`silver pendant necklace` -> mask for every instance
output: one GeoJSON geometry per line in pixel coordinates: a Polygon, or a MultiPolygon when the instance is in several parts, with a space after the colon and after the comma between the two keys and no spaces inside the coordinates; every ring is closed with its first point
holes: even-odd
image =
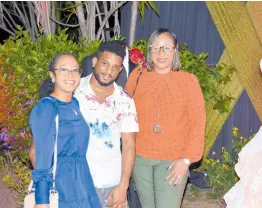
{"type": "Polygon", "coordinates": [[[162,129],[161,125],[157,123],[153,126],[153,129],[154,133],[159,134],[161,133],[162,129]]]}
{"type": "Polygon", "coordinates": [[[157,104],[155,102],[152,102],[156,104],[154,105],[155,107],[156,112],[155,113],[155,123],[153,127],[153,132],[156,134],[160,134],[162,131],[162,127],[159,123],[160,113],[160,99],[159,94],[158,94],[157,104]],[[158,106],[159,105],[157,109],[157,105],[158,103],[158,106]]]}
{"type": "MultiPolygon", "coordinates": [[[[155,114],[155,125],[153,127],[153,132],[156,134],[160,134],[162,132],[163,128],[160,124],[159,125],[161,114],[160,116],[161,110],[160,112],[161,107],[160,98],[160,93],[163,94],[160,92],[158,91],[157,95],[157,99],[153,100],[154,106],[156,111],[155,114]],[[157,103],[154,102],[157,101],[157,103]],[[158,108],[157,106],[158,103],[158,108]]],[[[166,85],[162,88],[159,89],[162,89],[169,90],[168,84],[172,77],[170,75],[169,78],[166,80],[164,85],[166,85]]],[[[171,69],[170,73],[172,71],[171,69]]],[[[156,91],[157,93],[157,90],[156,91]]]]}

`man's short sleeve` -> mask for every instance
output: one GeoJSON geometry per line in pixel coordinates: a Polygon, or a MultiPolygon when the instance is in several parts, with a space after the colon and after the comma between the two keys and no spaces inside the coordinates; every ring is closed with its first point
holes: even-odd
{"type": "Polygon", "coordinates": [[[138,122],[136,109],[134,101],[132,98],[128,98],[128,101],[124,108],[122,109],[121,122],[121,133],[135,132],[139,132],[139,127],[138,122]]]}

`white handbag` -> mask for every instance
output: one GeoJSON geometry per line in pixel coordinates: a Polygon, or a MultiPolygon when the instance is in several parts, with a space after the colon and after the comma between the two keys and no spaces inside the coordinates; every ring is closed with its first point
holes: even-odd
{"type": "MultiPolygon", "coordinates": [[[[50,197],[49,195],[50,201],[50,205],[49,203],[50,208],[58,208],[58,203],[59,197],[58,193],[55,188],[55,179],[57,163],[57,146],[58,128],[58,120],[59,122],[58,114],[55,119],[56,123],[56,137],[54,149],[54,163],[52,171],[53,175],[53,185],[51,190],[50,191],[50,197]]],[[[31,180],[28,190],[28,194],[25,196],[24,201],[24,208],[34,208],[35,204],[35,194],[34,190],[32,190],[33,185],[33,181],[31,180]]]]}

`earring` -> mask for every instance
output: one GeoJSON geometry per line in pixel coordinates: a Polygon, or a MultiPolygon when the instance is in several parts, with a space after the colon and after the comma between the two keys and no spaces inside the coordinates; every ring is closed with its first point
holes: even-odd
{"type": "Polygon", "coordinates": [[[52,79],[52,83],[55,83],[55,81],[56,80],[52,79]]]}
{"type": "Polygon", "coordinates": [[[175,69],[179,70],[180,66],[179,53],[177,49],[176,48],[176,53],[174,59],[174,65],[175,69]]]}

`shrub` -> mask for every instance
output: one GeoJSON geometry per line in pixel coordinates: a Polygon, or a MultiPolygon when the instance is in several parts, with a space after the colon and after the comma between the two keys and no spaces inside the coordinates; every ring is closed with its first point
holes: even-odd
{"type": "Polygon", "coordinates": [[[23,198],[29,181],[30,166],[28,158],[28,148],[32,138],[28,123],[29,115],[32,108],[38,100],[38,92],[41,82],[48,77],[48,65],[51,60],[57,53],[64,52],[69,52],[73,53],[77,56],[80,64],[85,56],[93,54],[96,52],[101,42],[100,40],[94,41],[89,41],[86,39],[82,39],[77,43],[69,40],[65,30],[58,35],[53,35],[49,34],[44,37],[39,37],[36,43],[32,41],[27,31],[23,31],[20,27],[15,36],[10,38],[2,45],[0,45],[1,77],[0,91],[5,93],[1,95],[3,99],[2,109],[4,106],[4,112],[1,113],[0,139],[1,147],[8,150],[8,162],[2,164],[7,172],[3,179],[8,185],[19,193],[19,197],[23,198]]]}
{"type": "Polygon", "coordinates": [[[2,62],[1,72],[6,83],[8,93],[4,95],[5,99],[5,103],[10,103],[6,107],[9,114],[8,118],[3,120],[3,122],[8,125],[4,125],[10,137],[15,137],[16,141],[13,148],[15,150],[19,150],[19,152],[28,146],[28,142],[24,142],[30,140],[30,132],[28,128],[28,115],[38,99],[38,91],[41,83],[48,75],[47,68],[51,58],[60,52],[70,52],[76,54],[80,63],[85,56],[95,53],[101,41],[93,41],[91,42],[85,39],[81,39],[78,43],[68,40],[64,30],[58,35],[52,35],[50,34],[44,37],[39,37],[38,42],[33,42],[26,31],[18,30],[16,37],[10,37],[4,44],[0,46],[0,58],[2,62]]]}
{"type": "Polygon", "coordinates": [[[208,186],[213,188],[210,194],[213,198],[219,199],[223,197],[225,193],[229,191],[239,179],[235,172],[235,166],[238,161],[238,154],[241,150],[253,137],[245,138],[239,134],[238,128],[234,127],[232,133],[233,138],[232,143],[233,148],[230,154],[223,146],[222,148],[221,159],[216,159],[216,154],[217,153],[213,152],[212,157],[207,159],[204,159],[202,165],[199,170],[207,175],[206,180],[208,186]]]}

